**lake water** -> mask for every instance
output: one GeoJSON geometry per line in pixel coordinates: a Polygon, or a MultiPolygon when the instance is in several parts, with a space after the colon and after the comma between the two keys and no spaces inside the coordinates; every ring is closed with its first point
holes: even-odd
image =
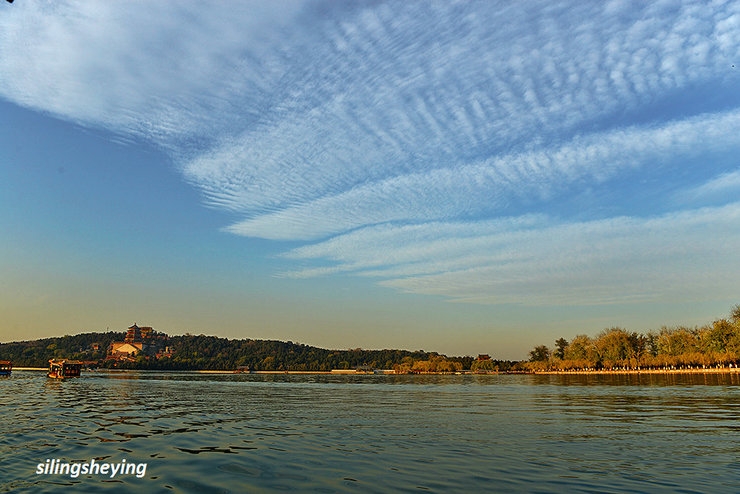
{"type": "Polygon", "coordinates": [[[740,488],[740,376],[733,374],[612,376],[541,376],[525,375],[455,376],[226,375],[156,372],[84,373],[82,378],[59,382],[32,371],[14,371],[12,377],[0,379],[0,492],[261,492],[659,492],[735,492],[740,488]],[[88,465],[91,473],[73,478],[70,474],[36,473],[48,465],[47,460],[88,465]],[[125,462],[140,469],[112,477],[91,469],[105,463],[119,465],[125,462]]]}

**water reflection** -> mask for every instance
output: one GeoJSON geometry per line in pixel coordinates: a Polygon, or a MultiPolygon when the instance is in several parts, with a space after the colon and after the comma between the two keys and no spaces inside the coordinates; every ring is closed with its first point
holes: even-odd
{"type": "Polygon", "coordinates": [[[531,379],[533,383],[571,386],[576,385],[587,386],[591,385],[600,386],[690,386],[694,385],[707,386],[740,386],[740,374],[735,372],[719,373],[693,373],[665,372],[667,373],[611,374],[602,374],[598,373],[588,374],[571,373],[557,374],[541,374],[525,376],[531,379]]]}

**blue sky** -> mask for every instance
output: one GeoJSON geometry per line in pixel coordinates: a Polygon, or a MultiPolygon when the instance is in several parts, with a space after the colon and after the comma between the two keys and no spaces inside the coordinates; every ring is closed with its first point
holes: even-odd
{"type": "Polygon", "coordinates": [[[40,2],[19,1],[0,9],[0,341],[127,327],[134,321],[168,332],[291,340],[332,348],[421,348],[452,354],[488,353],[503,358],[524,358],[531,346],[619,325],[638,332],[675,324],[699,325],[726,314],[740,295],[740,9],[738,2],[300,2],[40,2]]]}

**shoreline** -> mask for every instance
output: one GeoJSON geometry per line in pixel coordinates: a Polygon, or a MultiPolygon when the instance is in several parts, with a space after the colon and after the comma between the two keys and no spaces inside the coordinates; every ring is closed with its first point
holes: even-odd
{"type": "Polygon", "coordinates": [[[546,371],[533,371],[532,374],[541,375],[609,375],[622,374],[626,375],[639,374],[717,374],[740,373],[740,368],[736,367],[729,367],[725,368],[700,368],[678,369],[621,369],[607,370],[603,369],[599,370],[568,370],[546,371]]]}
{"type": "MultiPolygon", "coordinates": [[[[439,372],[411,373],[401,374],[393,372],[378,372],[332,371],[259,371],[243,372],[231,370],[170,370],[148,369],[108,369],[86,370],[84,374],[105,373],[152,372],[194,373],[219,375],[232,374],[275,375],[357,375],[392,375],[396,376],[405,375],[473,375],[477,376],[484,375],[628,375],[651,374],[731,374],[740,373],[740,367],[720,368],[665,369],[638,369],[562,370],[519,372],[474,372],[464,371],[459,373],[439,372]]],[[[13,371],[47,372],[48,368],[32,367],[14,367],[13,371]]]]}

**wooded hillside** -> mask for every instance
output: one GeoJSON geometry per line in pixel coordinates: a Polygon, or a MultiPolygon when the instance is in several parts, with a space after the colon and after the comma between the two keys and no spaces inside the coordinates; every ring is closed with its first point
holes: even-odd
{"type": "MultiPolygon", "coordinates": [[[[133,362],[106,360],[107,352],[112,342],[123,340],[125,333],[120,332],[86,333],[76,335],[0,344],[0,359],[11,360],[16,367],[46,367],[50,358],[69,358],[87,361],[95,361],[97,366],[136,369],[187,370],[234,370],[240,368],[248,368],[252,370],[329,371],[335,369],[353,369],[357,368],[380,369],[396,369],[402,372],[449,372],[476,367],[473,357],[448,357],[435,352],[396,350],[368,350],[362,349],[330,350],[297,343],[271,340],[231,339],[202,335],[167,336],[167,344],[172,350],[172,355],[159,358],[148,355],[138,355],[133,362]]],[[[512,362],[491,360],[486,362],[486,370],[505,370],[511,367],[512,362]]]]}

